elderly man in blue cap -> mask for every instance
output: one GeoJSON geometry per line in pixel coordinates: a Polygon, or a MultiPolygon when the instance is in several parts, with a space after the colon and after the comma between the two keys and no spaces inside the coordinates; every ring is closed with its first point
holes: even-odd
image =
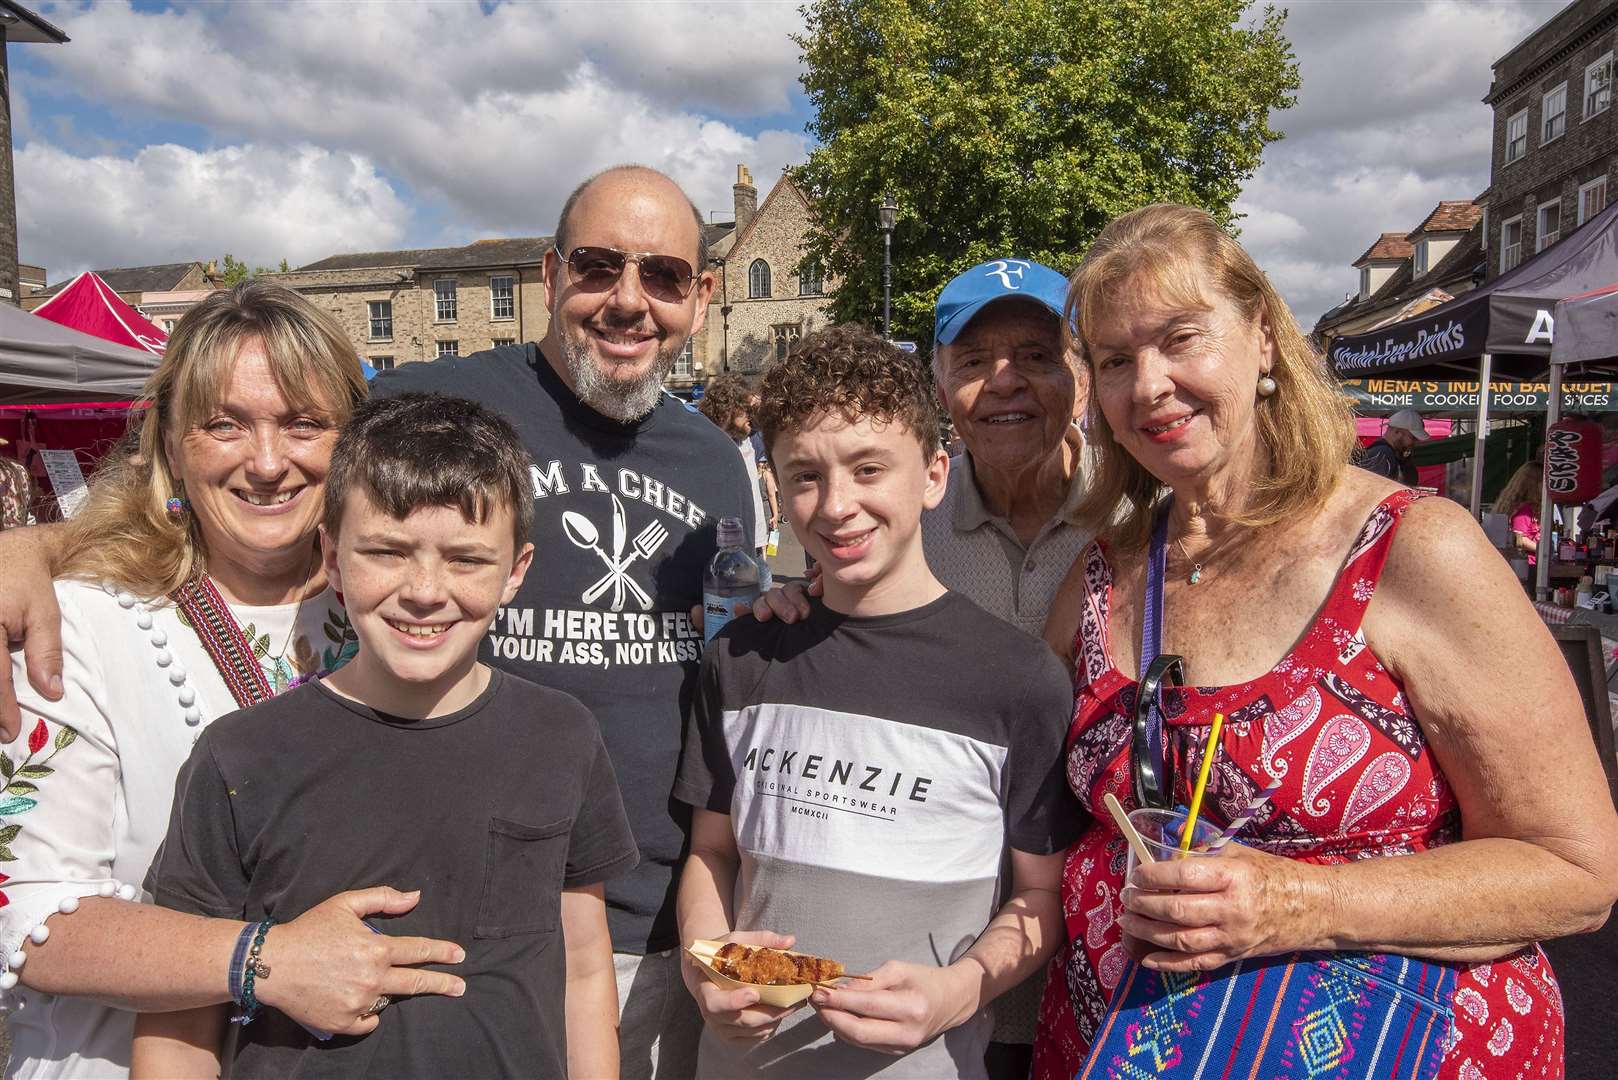
{"type": "MultiPolygon", "coordinates": [[[[1077,555],[1093,536],[1074,512],[1083,493],[1084,439],[1074,420],[1087,401],[1087,377],[1064,350],[1060,326],[1068,281],[1054,270],[1029,260],[1006,258],[982,263],[958,275],[943,288],[936,305],[933,368],[939,397],[965,447],[952,461],[947,490],[939,506],[923,514],[923,546],[929,566],[942,584],[1030,634],[1040,636],[1051,599],[1077,555]]],[[[1038,976],[995,1001],[996,1025],[986,1064],[993,1079],[1027,1077],[1043,979],[1038,976]]]]}
{"type": "Polygon", "coordinates": [[[940,399],[965,447],[953,461],[946,495],[940,505],[923,516],[924,547],[930,568],[943,584],[1032,635],[1040,635],[1051,598],[1090,534],[1074,512],[1082,492],[1083,437],[1073,421],[1085,400],[1086,377],[1064,351],[1060,326],[1067,283],[1055,270],[1027,260],[1008,258],[981,263],[952,279],[941,292],[936,306],[933,366],[940,399]]]}

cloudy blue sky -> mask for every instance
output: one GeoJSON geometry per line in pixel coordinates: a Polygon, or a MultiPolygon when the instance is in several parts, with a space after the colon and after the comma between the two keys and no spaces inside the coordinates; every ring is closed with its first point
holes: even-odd
{"type": "MultiPolygon", "coordinates": [[[[21,256],[59,280],[80,269],[235,256],[257,263],[306,262],[335,252],[463,243],[479,237],[549,233],[567,189],[592,170],[629,159],[656,165],[683,183],[703,209],[728,212],[735,164],[748,163],[762,191],[809,150],[797,50],[787,36],[801,25],[797,0],[719,3],[634,0],[553,0],[545,3],[335,2],[271,3],[35,2],[30,4],[74,39],[64,46],[13,45],[10,51],[21,256]]],[[[1272,146],[1241,200],[1244,239],[1307,325],[1356,283],[1348,265],[1380,231],[1413,228],[1440,199],[1472,197],[1488,184],[1490,111],[1481,104],[1493,60],[1565,5],[1557,0],[1315,0],[1289,4],[1288,30],[1303,71],[1299,105],[1276,118],[1287,138],[1272,146]]]]}

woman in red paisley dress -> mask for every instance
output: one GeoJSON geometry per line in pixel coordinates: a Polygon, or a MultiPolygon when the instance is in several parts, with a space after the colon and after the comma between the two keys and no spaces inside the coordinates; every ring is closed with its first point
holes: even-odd
{"type": "Polygon", "coordinates": [[[1052,964],[1036,1047],[1035,1080],[1070,1080],[1080,1067],[1129,955],[1162,970],[1208,970],[1237,959],[1309,949],[1397,952],[1461,965],[1440,1078],[1561,1078],[1563,1026],[1559,988],[1537,941],[1600,927],[1618,893],[1618,825],[1570,673],[1507,566],[1460,505],[1418,494],[1348,464],[1354,431],[1347,405],[1265,276],[1204,211],[1160,204],[1121,217],[1104,230],[1074,277],[1069,303],[1092,382],[1090,429],[1099,460],[1089,480],[1089,511],[1114,523],[1076,562],[1052,607],[1046,639],[1074,665],[1075,701],[1066,775],[1093,820],[1068,854],[1062,897],[1071,944],[1052,964]],[[1142,639],[1148,537],[1158,513],[1168,514],[1160,648],[1185,658],[1188,687],[1161,692],[1166,764],[1176,800],[1187,803],[1215,711],[1225,715],[1204,812],[1223,825],[1276,781],[1273,795],[1224,858],[1160,862],[1124,882],[1125,843],[1101,804],[1107,792],[1133,808],[1131,733],[1142,639]]]}

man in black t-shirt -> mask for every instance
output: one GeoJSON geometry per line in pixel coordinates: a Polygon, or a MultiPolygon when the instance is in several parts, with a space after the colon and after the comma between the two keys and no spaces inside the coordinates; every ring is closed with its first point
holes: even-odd
{"type": "Polygon", "coordinates": [[[490,664],[572,694],[594,713],[623,790],[626,810],[641,854],[637,870],[608,884],[607,902],[619,979],[623,1078],[690,1077],[701,1020],[681,986],[673,903],[675,873],[689,836],[689,808],[671,798],[681,742],[682,717],[694,689],[703,642],[689,615],[700,602],[702,571],[716,550],[715,525],[719,516],[740,516],[752,534],[752,481],[731,441],[692,408],[662,392],[662,379],[704,317],[713,286],[699,214],[673,181],[647,168],[609,170],[581,185],[565,204],[543,272],[550,323],[540,342],[404,366],[377,376],[373,394],[433,390],[473,399],[507,416],[533,456],[535,570],[493,620],[482,655],[490,664]]]}
{"type": "MultiPolygon", "coordinates": [[[[602,882],[633,867],[637,856],[605,748],[592,716],[576,699],[478,664],[477,651],[499,605],[515,596],[531,561],[529,461],[510,426],[470,402],[428,394],[362,404],[337,444],[327,482],[323,545],[328,579],[342,595],[361,650],[339,670],[209,726],[180,774],[167,837],[149,872],[148,887],[161,905],[201,916],[249,920],[231,972],[232,993],[245,1019],[227,1075],[238,1077],[556,1077],[617,1075],[616,993],[602,882]],[[418,905],[380,927],[381,932],[447,938],[463,945],[464,997],[412,996],[409,982],[389,987],[362,1016],[394,1010],[369,1036],[322,1039],[271,1009],[258,1018],[249,982],[275,979],[277,922],[295,918],[334,892],[391,880],[425,885],[418,905]]],[[[135,1069],[148,1076],[217,1075],[225,1027],[223,1006],[140,1017],[136,1028],[135,1069]]]]}

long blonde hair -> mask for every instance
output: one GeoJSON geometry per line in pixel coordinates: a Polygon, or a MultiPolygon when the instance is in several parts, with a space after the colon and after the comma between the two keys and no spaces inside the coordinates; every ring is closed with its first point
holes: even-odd
{"type": "Polygon", "coordinates": [[[111,582],[145,598],[167,594],[206,567],[206,549],[194,514],[176,520],[167,513],[167,499],[183,496],[168,458],[165,435],[179,436],[212,413],[228,385],[239,350],[250,340],[260,341],[277,388],[293,407],[325,409],[340,425],[367,393],[357,354],[333,318],[290,289],[272,283],[249,281],[209,296],[182,317],[169,340],[163,360],[145,384],[130,431],[96,471],[86,503],[66,527],[65,542],[55,568],[59,575],[111,582]]]}
{"type": "Polygon", "coordinates": [[[1511,515],[1524,503],[1530,504],[1534,517],[1539,517],[1541,506],[1541,493],[1543,489],[1543,461],[1532,460],[1519,467],[1496,498],[1493,505],[1495,512],[1511,515]]]}
{"type": "MultiPolygon", "coordinates": [[[[1355,439],[1351,407],[1320,356],[1309,344],[1283,300],[1246,251],[1203,210],[1167,202],[1138,209],[1111,221],[1092,245],[1070,281],[1064,327],[1080,357],[1089,364],[1093,385],[1095,360],[1084,332],[1104,319],[1109,308],[1131,295],[1155,290],[1172,302],[1205,307],[1198,280],[1208,280],[1248,318],[1267,322],[1277,351],[1270,375],[1278,386],[1273,396],[1257,398],[1255,412],[1258,434],[1269,454],[1269,472],[1254,479],[1251,504],[1234,521],[1259,528],[1323,505],[1348,464],[1355,439]]],[[[1116,520],[1110,531],[1123,545],[1143,546],[1150,532],[1152,510],[1166,486],[1121,448],[1092,393],[1090,400],[1088,436],[1097,453],[1079,513],[1099,529],[1116,520]]]]}

